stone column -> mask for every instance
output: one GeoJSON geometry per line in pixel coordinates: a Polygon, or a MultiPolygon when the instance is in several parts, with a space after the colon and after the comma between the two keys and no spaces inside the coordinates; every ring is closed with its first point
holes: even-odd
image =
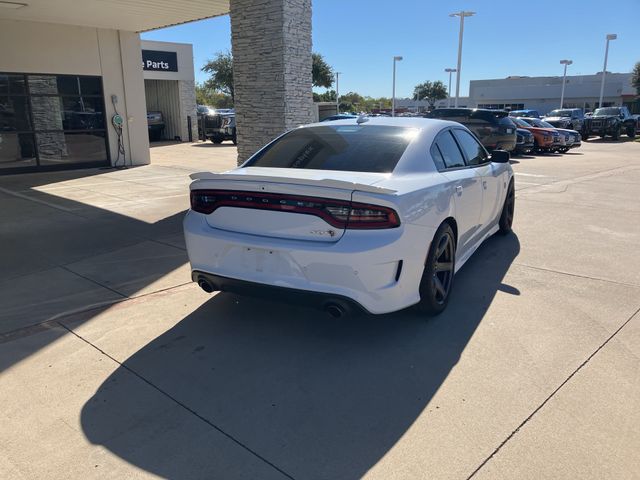
{"type": "Polygon", "coordinates": [[[230,0],[230,9],[232,40],[232,50],[234,61],[234,85],[238,148],[238,163],[240,164],[266,143],[282,133],[303,124],[310,123],[313,119],[311,39],[311,0],[230,0]]]}

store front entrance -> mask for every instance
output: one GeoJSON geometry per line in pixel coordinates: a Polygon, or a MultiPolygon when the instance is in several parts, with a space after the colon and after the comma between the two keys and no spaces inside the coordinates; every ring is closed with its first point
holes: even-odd
{"type": "Polygon", "coordinates": [[[0,174],[110,165],[109,161],[102,79],[98,76],[58,75],[10,73],[0,73],[0,174]]]}

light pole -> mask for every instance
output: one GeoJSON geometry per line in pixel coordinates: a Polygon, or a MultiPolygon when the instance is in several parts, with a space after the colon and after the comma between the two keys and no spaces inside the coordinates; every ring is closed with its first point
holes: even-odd
{"type": "Polygon", "coordinates": [[[446,67],[445,72],[449,73],[448,95],[448,99],[447,106],[449,109],[451,105],[451,85],[452,73],[458,72],[457,71],[457,69],[453,68],[447,68],[446,67]]]}
{"type": "Polygon", "coordinates": [[[339,75],[343,72],[335,72],[336,82],[336,113],[339,114],[339,75]]]}
{"type": "Polygon", "coordinates": [[[607,34],[606,39],[606,45],[604,61],[604,65],[602,75],[600,94],[599,101],[599,105],[600,109],[602,106],[604,90],[606,70],[607,66],[608,54],[609,44],[610,40],[614,40],[617,39],[617,34],[607,34]]]}
{"type": "Polygon", "coordinates": [[[461,11],[448,15],[451,17],[460,17],[459,41],[457,66],[456,87],[455,107],[458,107],[459,92],[460,84],[461,69],[462,47],[463,40],[464,22],[464,18],[473,16],[476,12],[466,11],[461,11]]]}
{"type": "Polygon", "coordinates": [[[393,59],[393,82],[392,103],[392,117],[395,117],[395,96],[396,76],[396,62],[398,61],[402,61],[404,57],[400,56],[394,56],[393,59]]]}
{"type": "Polygon", "coordinates": [[[563,104],[565,89],[567,67],[573,63],[572,60],[567,60],[565,59],[560,61],[560,64],[564,65],[564,71],[562,85],[560,106],[561,110],[563,108],[563,104]]]}

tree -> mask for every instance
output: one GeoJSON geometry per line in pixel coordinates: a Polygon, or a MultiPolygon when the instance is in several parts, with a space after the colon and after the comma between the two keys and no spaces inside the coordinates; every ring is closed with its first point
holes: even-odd
{"type": "Polygon", "coordinates": [[[358,112],[364,110],[366,106],[365,98],[355,92],[349,92],[345,94],[340,96],[340,112],[358,112]]]}
{"type": "Polygon", "coordinates": [[[436,101],[446,99],[448,95],[447,89],[442,81],[426,81],[426,82],[419,84],[414,87],[414,93],[413,98],[414,100],[423,99],[427,100],[431,108],[433,108],[436,101]]]}
{"type": "Polygon", "coordinates": [[[319,87],[330,88],[334,82],[334,72],[330,65],[327,64],[321,54],[316,53],[312,53],[312,83],[314,87],[319,87]]]}
{"type": "Polygon", "coordinates": [[[327,91],[323,93],[318,94],[320,93],[313,92],[313,98],[314,102],[335,102],[336,100],[336,91],[334,90],[327,90],[327,91]]]}
{"type": "Polygon", "coordinates": [[[215,58],[208,61],[201,69],[202,71],[210,74],[210,78],[204,82],[204,86],[208,89],[228,95],[234,100],[233,65],[233,59],[230,51],[217,53],[215,58]]]}
{"type": "Polygon", "coordinates": [[[230,95],[208,88],[205,84],[196,84],[195,90],[196,92],[196,101],[198,105],[204,105],[216,108],[233,108],[233,101],[230,95]]]}
{"type": "Polygon", "coordinates": [[[640,95],[640,62],[637,62],[634,67],[632,71],[632,84],[634,88],[635,88],[638,95],[640,95]]]}
{"type": "MultiPolygon", "coordinates": [[[[234,100],[233,63],[233,58],[230,52],[218,52],[214,58],[206,62],[201,71],[210,74],[210,78],[205,81],[203,85],[204,88],[230,96],[233,103],[234,100]]],[[[334,79],[334,74],[332,69],[320,54],[312,53],[312,83],[314,87],[320,87],[329,88],[333,85],[334,79]]]]}

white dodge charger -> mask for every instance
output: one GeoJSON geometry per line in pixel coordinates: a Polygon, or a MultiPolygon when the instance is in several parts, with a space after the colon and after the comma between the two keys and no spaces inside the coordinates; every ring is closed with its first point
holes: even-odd
{"type": "Polygon", "coordinates": [[[495,151],[490,155],[467,128],[455,122],[418,118],[362,118],[308,125],[289,131],[268,144],[237,169],[219,174],[195,173],[190,188],[191,208],[184,220],[185,238],[194,280],[208,293],[218,290],[271,298],[280,297],[288,302],[299,301],[320,307],[336,317],[356,308],[376,315],[416,305],[424,313],[438,314],[446,308],[455,274],[486,238],[499,231],[506,233],[511,230],[515,201],[513,173],[507,152],[495,151]]]}

